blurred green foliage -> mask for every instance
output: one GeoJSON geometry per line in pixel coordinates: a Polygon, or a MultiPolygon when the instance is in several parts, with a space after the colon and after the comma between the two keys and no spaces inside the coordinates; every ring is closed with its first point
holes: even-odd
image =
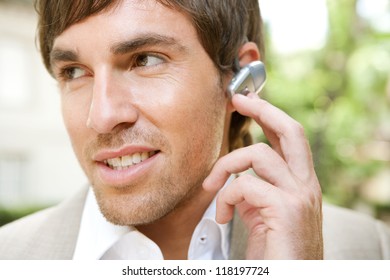
{"type": "Polygon", "coordinates": [[[32,213],[36,212],[45,208],[48,206],[44,206],[40,205],[42,206],[31,206],[12,208],[0,208],[0,226],[4,225],[32,213]]]}
{"type": "MultiPolygon", "coordinates": [[[[356,8],[357,0],[327,0],[329,27],[326,44],[323,49],[285,55],[273,52],[272,46],[267,46],[266,62],[268,74],[268,81],[263,96],[272,103],[281,108],[303,125],[311,145],[317,174],[322,186],[325,199],[339,205],[352,207],[358,202],[363,202],[374,207],[388,207],[390,203],[390,193],[383,192],[383,188],[390,188],[389,174],[390,170],[390,56],[390,33],[384,33],[373,29],[367,21],[359,16],[356,8]],[[374,187],[369,183],[379,177],[383,179],[374,181],[378,185],[374,187]],[[372,190],[378,193],[367,195],[372,190]]],[[[257,133],[258,141],[266,141],[261,133],[257,133]]]]}

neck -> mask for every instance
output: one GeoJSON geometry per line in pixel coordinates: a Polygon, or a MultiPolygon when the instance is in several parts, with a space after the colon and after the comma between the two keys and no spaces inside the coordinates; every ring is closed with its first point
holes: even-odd
{"type": "Polygon", "coordinates": [[[161,250],[165,259],[187,259],[188,251],[193,233],[196,227],[213,198],[215,194],[206,192],[202,189],[200,189],[188,200],[184,204],[179,206],[169,214],[161,219],[151,224],[138,226],[137,229],[157,244],[161,250]]]}

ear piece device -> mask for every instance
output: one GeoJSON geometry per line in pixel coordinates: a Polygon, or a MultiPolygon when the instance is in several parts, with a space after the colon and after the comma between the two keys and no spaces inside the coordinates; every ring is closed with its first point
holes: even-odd
{"type": "Polygon", "coordinates": [[[228,87],[228,92],[232,98],[232,96],[237,93],[246,95],[250,92],[259,93],[263,87],[266,80],[266,73],[264,65],[261,61],[254,61],[243,67],[233,78],[231,82],[228,87]]]}

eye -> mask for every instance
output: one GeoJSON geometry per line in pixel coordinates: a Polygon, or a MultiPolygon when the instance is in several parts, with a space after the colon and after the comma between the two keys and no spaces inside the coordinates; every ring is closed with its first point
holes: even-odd
{"type": "Polygon", "coordinates": [[[62,69],[60,73],[60,77],[66,80],[73,80],[84,76],[88,73],[87,72],[85,69],[78,67],[68,67],[63,69],[62,69]]]}
{"type": "Polygon", "coordinates": [[[164,59],[163,59],[157,55],[147,54],[142,54],[137,56],[134,63],[134,67],[148,67],[158,65],[164,62],[164,59]]]}

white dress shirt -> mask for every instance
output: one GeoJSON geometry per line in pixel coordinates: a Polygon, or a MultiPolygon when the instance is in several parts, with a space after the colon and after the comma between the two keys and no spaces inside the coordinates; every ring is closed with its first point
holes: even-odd
{"type": "MultiPolygon", "coordinates": [[[[163,256],[161,251],[157,244],[137,230],[135,227],[121,226],[114,225],[106,220],[100,211],[94,193],[90,187],[84,208],[81,221],[78,238],[73,259],[78,260],[114,259],[131,260],[162,260],[163,256]]],[[[188,254],[188,259],[193,260],[228,259],[229,253],[229,245],[230,224],[223,225],[216,223],[215,219],[216,207],[216,200],[214,199],[204,214],[201,220],[194,230],[190,244],[188,254]]]]}

